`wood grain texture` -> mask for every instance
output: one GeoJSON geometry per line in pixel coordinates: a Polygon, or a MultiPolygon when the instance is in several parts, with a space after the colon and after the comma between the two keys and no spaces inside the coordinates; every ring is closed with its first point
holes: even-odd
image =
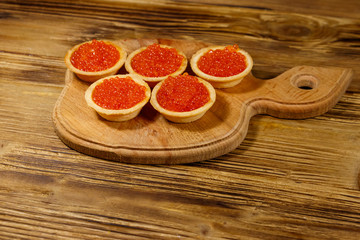
{"type": "Polygon", "coordinates": [[[231,0],[217,1],[197,0],[167,1],[163,0],[145,1],[116,0],[102,1],[0,1],[0,235],[0,239],[319,239],[360,239],[360,199],[359,184],[360,162],[360,88],[358,59],[360,55],[359,1],[353,0],[303,1],[267,0],[263,1],[231,0]],[[135,165],[103,160],[76,152],[62,143],[54,131],[52,120],[53,108],[64,87],[65,65],[62,58],[72,45],[94,38],[102,39],[145,38],[170,38],[217,43],[237,44],[247,50],[255,59],[253,74],[259,79],[273,78],[294,66],[303,65],[345,67],[354,69],[354,78],[347,91],[334,107],[320,116],[302,120],[279,119],[266,115],[256,115],[250,121],[247,135],[241,145],[226,155],[201,162],[181,165],[135,165]]]}
{"type": "MultiPolygon", "coordinates": [[[[102,118],[92,109],[87,106],[84,97],[85,92],[90,84],[79,79],[73,73],[68,70],[65,79],[66,85],[55,107],[53,116],[56,131],[59,136],[68,146],[81,152],[96,157],[130,163],[155,164],[179,164],[206,160],[223,155],[235,149],[242,142],[246,135],[251,117],[258,114],[269,114],[276,117],[298,119],[317,116],[331,109],[338,101],[349,85],[352,79],[352,70],[343,68],[326,68],[301,66],[293,68],[273,79],[263,80],[255,78],[250,74],[244,78],[240,84],[228,89],[216,89],[217,99],[214,105],[201,119],[191,123],[183,124],[175,124],[168,121],[159,114],[149,104],[145,107],[140,115],[134,119],[124,122],[111,122],[102,118]]],[[[192,41],[159,39],[145,40],[130,39],[117,41],[127,50],[128,54],[137,49],[153,43],[165,44],[174,47],[185,54],[189,58],[202,47],[212,45],[192,41]]]]}
{"type": "MultiPolygon", "coordinates": [[[[338,62],[349,68],[358,69],[358,65],[352,59],[359,53],[358,44],[359,34],[357,30],[359,25],[359,19],[345,16],[341,18],[336,18],[329,16],[298,14],[293,12],[282,12],[280,8],[273,11],[232,6],[233,2],[212,5],[199,3],[185,4],[158,0],[151,3],[142,0],[137,6],[130,1],[105,1],[100,6],[98,1],[79,1],[75,4],[64,2],[47,1],[38,3],[25,1],[21,3],[16,1],[1,5],[3,10],[2,27],[9,34],[2,39],[3,53],[6,60],[17,63],[24,73],[24,77],[31,77],[34,71],[43,74],[42,81],[49,81],[62,84],[64,64],[59,64],[68,49],[77,44],[95,38],[119,39],[128,38],[169,38],[196,39],[204,42],[238,44],[249,52],[257,60],[254,75],[260,78],[272,78],[292,67],[301,65],[320,66],[337,66],[338,62]],[[51,41],[52,37],[46,33],[53,32],[53,25],[59,26],[56,32],[57,41],[51,41]],[[25,39],[21,38],[21,32],[25,32],[30,28],[34,34],[25,39]],[[50,70],[56,71],[56,78],[47,78],[50,70]],[[23,54],[28,60],[19,64],[18,60],[23,54]],[[38,64],[34,66],[33,61],[47,65],[50,68],[42,68],[38,64]],[[13,45],[7,43],[15,38],[19,44],[13,45]],[[42,44],[48,43],[47,51],[43,52],[42,44]],[[13,31],[15,26],[20,32],[13,31]],[[40,20],[42,25],[36,25],[40,20]],[[337,61],[328,61],[335,58],[337,61]],[[146,11],[142,10],[146,6],[146,11]]],[[[350,9],[357,9],[355,3],[349,2],[345,8],[350,9]]],[[[350,87],[351,91],[360,88],[355,80],[350,87]]],[[[327,1],[323,6],[336,5],[337,1],[327,1]]],[[[287,5],[273,1],[270,6],[287,5]]],[[[325,11],[324,8],[317,8],[317,12],[325,11]]],[[[303,3],[303,9],[308,9],[307,4],[303,3]]]]}

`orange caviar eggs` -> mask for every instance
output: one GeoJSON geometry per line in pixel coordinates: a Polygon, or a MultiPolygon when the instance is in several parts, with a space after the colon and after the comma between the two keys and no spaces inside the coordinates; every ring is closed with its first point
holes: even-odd
{"type": "Polygon", "coordinates": [[[239,74],[240,73],[245,70],[247,66],[245,56],[236,50],[240,48],[236,45],[232,46],[227,46],[223,49],[210,50],[200,57],[197,63],[198,68],[203,72],[209,75],[219,77],[227,77],[239,74]]]}
{"type": "Polygon", "coordinates": [[[186,74],[175,76],[176,77],[170,76],[160,82],[154,87],[151,97],[150,102],[153,107],[169,121],[179,123],[186,123],[195,121],[199,119],[209,110],[216,100],[216,92],[212,85],[203,79],[186,74]]]}
{"type": "Polygon", "coordinates": [[[103,78],[93,82],[85,92],[85,99],[89,107],[93,108],[101,117],[110,121],[126,121],[136,117],[140,112],[141,110],[150,99],[151,91],[147,83],[137,76],[129,74],[123,75],[114,75],[103,78]]]}
{"type": "Polygon", "coordinates": [[[211,46],[203,48],[197,51],[192,57],[190,63],[191,68],[196,75],[208,81],[216,88],[227,88],[232,87],[240,83],[244,77],[248,75],[251,71],[253,64],[252,58],[247,52],[240,48],[236,45],[231,46],[211,46]]]}
{"type": "Polygon", "coordinates": [[[156,96],[158,101],[159,105],[165,109],[172,111],[178,112],[182,112],[191,111],[198,108],[202,106],[210,100],[209,93],[207,89],[195,76],[185,75],[180,75],[175,77],[168,77],[163,83],[158,91],[156,96]]]}
{"type": "Polygon", "coordinates": [[[95,87],[92,94],[92,98],[95,103],[102,108],[115,110],[126,109],[130,108],[134,106],[143,100],[145,96],[146,87],[138,84],[130,77],[120,78],[122,77],[115,77],[106,79],[100,84],[95,87]]]}
{"type": "Polygon", "coordinates": [[[95,72],[104,70],[113,67],[117,63],[120,58],[120,54],[117,48],[110,44],[106,43],[103,41],[98,41],[94,39],[90,42],[85,43],[81,45],[78,49],[73,52],[70,59],[72,65],[76,68],[83,71],[88,72],[95,72]]]}
{"type": "Polygon", "coordinates": [[[131,60],[131,66],[135,72],[143,76],[150,77],[162,77],[170,74],[178,70],[181,66],[185,56],[180,55],[176,49],[168,47],[163,47],[158,44],[152,44],[142,51],[136,54],[131,60]]]}

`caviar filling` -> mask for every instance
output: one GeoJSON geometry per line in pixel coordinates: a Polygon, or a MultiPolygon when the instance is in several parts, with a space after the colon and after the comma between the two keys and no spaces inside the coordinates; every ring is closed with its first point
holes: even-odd
{"type": "Polygon", "coordinates": [[[82,44],[78,49],[73,52],[70,59],[72,65],[76,68],[83,71],[88,72],[95,72],[105,70],[112,67],[117,63],[120,58],[120,54],[117,48],[110,44],[108,44],[103,41],[98,41],[94,39],[90,42],[82,44]]]}
{"type": "Polygon", "coordinates": [[[94,88],[92,95],[92,100],[99,106],[106,109],[115,110],[129,109],[144,100],[146,96],[146,87],[137,83],[130,77],[120,78],[122,77],[115,77],[106,79],[101,83],[94,88]]]}
{"type": "Polygon", "coordinates": [[[182,64],[184,57],[178,53],[176,49],[174,48],[161,47],[159,44],[152,44],[142,51],[134,56],[131,61],[131,66],[135,72],[143,76],[148,77],[161,77],[166,76],[178,70],[182,64]]]}
{"type": "Polygon", "coordinates": [[[204,84],[200,82],[195,76],[185,75],[180,75],[175,77],[169,77],[165,79],[157,93],[156,98],[160,106],[167,110],[177,112],[185,112],[194,110],[199,108],[205,105],[210,99],[210,95],[208,90],[204,84]]]}
{"type": "Polygon", "coordinates": [[[246,61],[246,57],[238,51],[239,47],[236,45],[232,46],[227,46],[223,49],[210,50],[200,57],[197,63],[198,68],[203,72],[209,75],[217,77],[228,77],[236,75],[244,71],[247,66],[246,61]]]}

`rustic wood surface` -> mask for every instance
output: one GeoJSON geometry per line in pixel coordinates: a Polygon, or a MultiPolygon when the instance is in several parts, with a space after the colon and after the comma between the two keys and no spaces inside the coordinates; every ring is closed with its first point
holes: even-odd
{"type": "Polygon", "coordinates": [[[0,210],[0,239],[360,239],[360,200],[359,183],[360,161],[360,80],[358,75],[360,50],[360,2],[356,0],[300,1],[271,0],[259,1],[237,0],[129,1],[11,1],[0,1],[0,210]],[[349,88],[337,104],[328,112],[316,117],[300,120],[287,120],[259,114],[250,120],[248,132],[243,142],[236,149],[225,155],[205,161],[182,165],[135,165],[100,159],[82,154],[67,147],[56,135],[52,119],[53,108],[63,89],[66,69],[63,59],[67,50],[79,43],[94,38],[116,39],[131,38],[170,38],[227,44],[237,44],[248,51],[254,59],[253,75],[261,79],[272,78],[293,67],[303,65],[353,68],[355,74],[349,88]]]}

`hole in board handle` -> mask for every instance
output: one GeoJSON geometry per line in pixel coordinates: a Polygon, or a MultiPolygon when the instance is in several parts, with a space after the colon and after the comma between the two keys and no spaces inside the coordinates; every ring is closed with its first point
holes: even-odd
{"type": "Polygon", "coordinates": [[[299,75],[296,75],[290,79],[291,83],[293,86],[298,88],[302,90],[311,90],[317,88],[319,81],[315,76],[308,74],[303,74],[299,75]]]}

